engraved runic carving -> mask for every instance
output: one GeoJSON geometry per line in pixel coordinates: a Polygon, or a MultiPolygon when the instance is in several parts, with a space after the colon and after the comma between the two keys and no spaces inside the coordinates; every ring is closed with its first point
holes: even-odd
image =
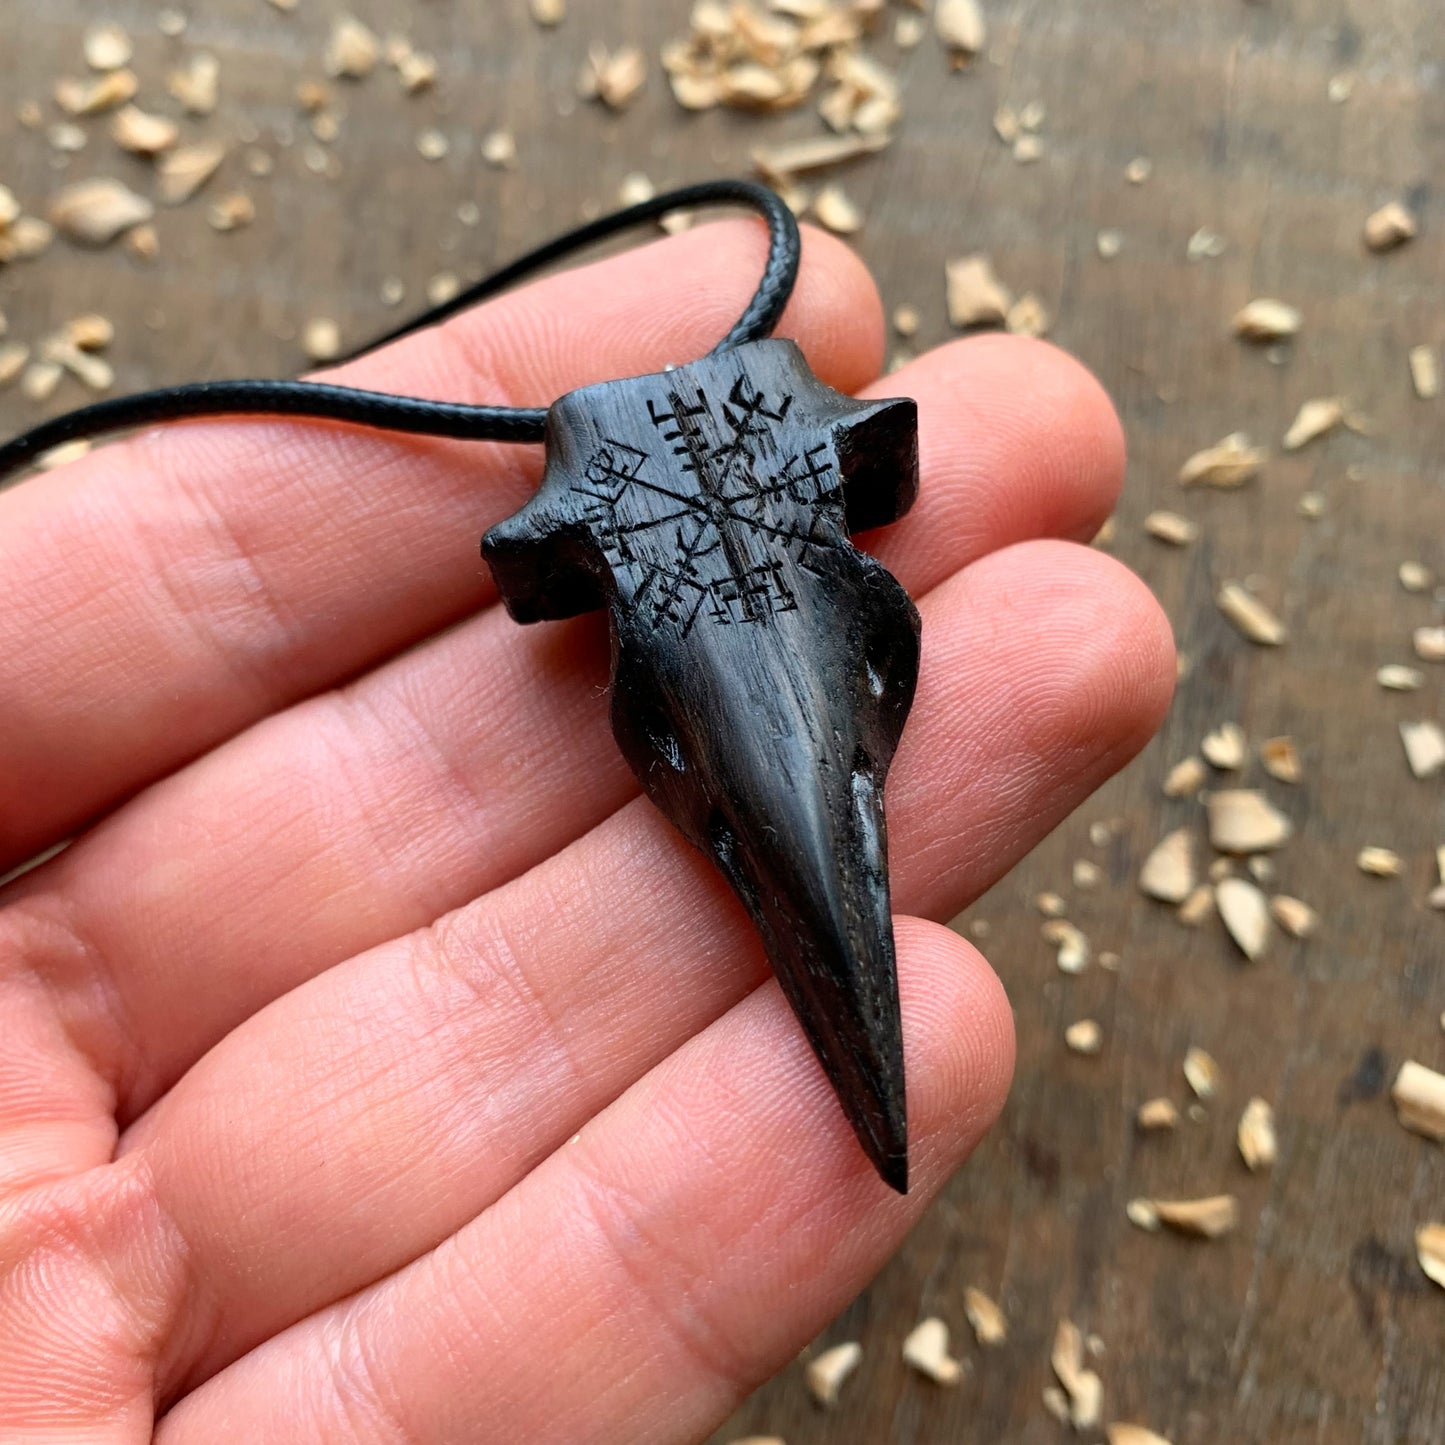
{"type": "Polygon", "coordinates": [[[721,868],[759,930],[773,968],[865,1149],[888,1182],[906,1188],[906,1135],[901,1038],[888,888],[882,790],[917,681],[918,616],[896,579],[849,541],[849,532],[894,521],[910,506],[917,489],[916,408],[910,400],[861,403],[831,390],[811,374],[793,342],[755,342],[664,373],[589,387],[560,398],[548,415],[543,483],[528,504],[488,533],[482,546],[508,608],[519,621],[561,618],[606,605],[613,637],[612,722],[620,747],[649,797],[721,868]]]}

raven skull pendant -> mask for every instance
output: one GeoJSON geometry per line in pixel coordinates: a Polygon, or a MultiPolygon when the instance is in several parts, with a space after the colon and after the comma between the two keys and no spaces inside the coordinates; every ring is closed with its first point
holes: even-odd
{"type": "Polygon", "coordinates": [[[520,622],[563,618],[605,606],[611,619],[611,723],[621,750],[646,793],[676,826],[715,862],[751,916],[776,975],[867,1154],[884,1180],[902,1193],[907,1187],[907,1141],[902,1041],[889,892],[882,788],[916,689],[920,620],[904,589],[878,561],[852,547],[849,533],[895,521],[911,506],[918,484],[916,404],[907,399],[862,403],[828,388],[812,374],[794,342],[754,341],[663,373],[589,386],[561,397],[547,413],[545,477],[528,504],[486,533],[482,547],[510,614],[520,622]]]}

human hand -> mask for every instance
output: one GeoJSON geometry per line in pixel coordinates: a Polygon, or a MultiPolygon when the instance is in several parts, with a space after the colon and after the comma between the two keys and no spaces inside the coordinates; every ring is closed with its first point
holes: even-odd
{"type": "MultiPolygon", "coordinates": [[[[84,829],[69,849],[0,890],[0,1440],[176,1445],[524,1441],[630,1445],[696,1440],[813,1335],[878,1269],[1001,1108],[1012,1065],[1011,1017],[998,981],[972,947],[939,924],[980,893],[1141,746],[1161,717],[1174,680],[1169,628],[1142,583],[1085,541],[1110,509],[1123,472],[1120,431],[1103,393],[1077,365],[1042,343],[992,336],[952,343],[878,380],[884,322],[871,280],[839,242],[809,232],[800,284],[782,326],[835,388],[919,400],[922,490],[908,519],[864,540],[917,598],[924,622],[920,689],[887,789],[908,1075],[913,1193],[900,1199],[875,1178],[767,968],[745,915],[714,870],[642,799],[607,730],[605,620],[516,627],[477,561],[476,538],[535,487],[541,453],[267,420],[190,424],[144,435],[0,495],[0,872],[84,829]]],[[[346,369],[355,384],[447,398],[535,405],[583,383],[639,374],[702,353],[731,322],[762,264],[762,228],[742,221],[708,227],[533,286],[346,369]]]]}

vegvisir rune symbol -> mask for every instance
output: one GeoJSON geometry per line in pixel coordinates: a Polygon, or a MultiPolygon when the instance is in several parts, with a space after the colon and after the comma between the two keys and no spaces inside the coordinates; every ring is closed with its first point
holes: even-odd
{"type": "Polygon", "coordinates": [[[907,1172],[902,1047],[888,885],[883,786],[912,698],[918,667],[918,616],[903,590],[879,562],[852,546],[850,532],[896,520],[912,502],[917,486],[916,409],[912,401],[857,402],[822,385],[790,341],[752,342],[665,373],[583,388],[558,400],[548,414],[544,481],[525,507],[487,533],[482,547],[510,611],[521,621],[566,617],[605,605],[612,635],[611,716],[619,746],[649,797],[721,869],[758,929],[774,970],[866,1151],[887,1181],[903,1189],[907,1172]]]}

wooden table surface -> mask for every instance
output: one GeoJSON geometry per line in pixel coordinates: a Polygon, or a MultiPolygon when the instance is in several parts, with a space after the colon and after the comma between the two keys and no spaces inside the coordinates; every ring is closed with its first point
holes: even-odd
{"type": "MultiPolygon", "coordinates": [[[[1383,693],[1373,677],[1382,662],[1412,662],[1410,631],[1445,611],[1437,594],[1407,595],[1395,575],[1406,558],[1445,572],[1445,404],[1414,397],[1404,355],[1415,342],[1445,343],[1445,210],[1436,184],[1445,155],[1445,35],[1436,0],[990,1],[990,52],[965,74],[950,73],[933,38],[899,58],[907,112],[893,147],[843,173],[868,220],[857,240],[891,303],[913,302],[924,318],[917,346],[944,340],[943,259],[982,249],[1015,291],[1035,290],[1055,319],[1053,338],[1093,366],[1119,404],[1132,450],[1113,550],[1144,575],[1171,615],[1190,668],[1162,734],[1144,756],[966,915],[1013,998],[1019,1043],[1018,1077],[1001,1123],[879,1279],[822,1337],[863,1342],[864,1360],[833,1413],[814,1406],[795,1367],[756,1394],[718,1439],[776,1433],[793,1445],[1043,1442],[1067,1437],[1041,1406],[1055,1324],[1066,1316],[1101,1340],[1106,1419],[1142,1421],[1180,1445],[1429,1442],[1445,1438],[1445,1297],[1414,1261],[1414,1228],[1445,1215],[1445,1154],[1397,1125],[1387,1091],[1401,1059],[1445,1064],[1445,917],[1425,907],[1443,827],[1440,785],[1408,774],[1396,724],[1441,715],[1441,666],[1417,693],[1383,693]],[[1200,802],[1161,795],[1163,772],[1227,719],[1258,741],[1291,734],[1304,762],[1295,787],[1246,771],[1296,822],[1273,884],[1319,909],[1320,933],[1245,966],[1214,919],[1191,931],[1134,887],[1140,859],[1168,828],[1199,825],[1200,802]],[[1275,445],[1303,399],[1345,394],[1372,423],[1270,461],[1263,481],[1236,492],[1179,490],[1183,458],[1237,429],[1275,445]],[[1125,1220],[1128,1199],[1236,1193],[1241,1227],[1212,1243],[1141,1232],[1125,1220]],[[1141,1136],[1132,1115],[1146,1097],[1188,1098],[1180,1063],[1191,1043],[1211,1051],[1223,1071],[1218,1097],[1170,1137],[1141,1136]],[[970,1368],[958,1389],[939,1389],[901,1364],[900,1340],[924,1314],[943,1316],[970,1368]],[[1304,311],[1302,336],[1277,359],[1230,336],[1227,319],[1253,295],[1280,295],[1304,311]],[[1117,951],[1120,967],[1061,975],[1032,900],[1055,888],[1096,949],[1117,951]],[[1218,614],[1212,597],[1224,578],[1249,579],[1291,628],[1283,649],[1254,648],[1218,614]],[[1271,1172],[1249,1174],[1234,1146],[1237,1116],[1253,1094],[1276,1107],[1281,1155],[1271,1172]],[[1389,198],[1408,199],[1422,220],[1420,239],[1389,257],[1362,249],[1363,217],[1389,198]],[[990,130],[996,106],[1045,104],[1042,160],[1019,166],[990,130]],[[971,1283],[1000,1300],[1011,1323],[1006,1345],[984,1353],[967,1332],[961,1299],[971,1283]],[[1163,505],[1196,519],[1201,540],[1179,551],[1146,537],[1141,519],[1163,505]],[[1406,862],[1399,879],[1365,877],[1353,860],[1366,843],[1392,846],[1406,862]],[[1087,1015],[1104,1027],[1099,1057],[1069,1053],[1062,1031],[1087,1015]],[[1189,265],[1185,242],[1202,225],[1228,238],[1223,256],[1189,265]],[[1070,879],[1079,858],[1101,866],[1103,882],[1082,891],[1070,879]],[[1101,228],[1123,233],[1117,260],[1097,256],[1101,228]],[[1124,178],[1134,156],[1154,162],[1145,185],[1124,178]],[[1326,97],[1332,75],[1355,81],[1343,104],[1326,97]],[[1318,520],[1299,515],[1304,493],[1324,497],[1318,520]]],[[[656,71],[657,46],[684,26],[683,0],[574,0],[559,31],[539,31],[518,0],[356,0],[356,12],[441,57],[438,92],[412,101],[378,79],[349,90],[330,180],[304,168],[294,82],[317,71],[331,0],[284,14],[260,0],[190,0],[184,38],[159,35],[154,0],[9,0],[0,65],[0,177],[25,201],[102,168],[141,184],[143,165],[112,154],[102,133],[61,173],[42,139],[16,123],[16,106],[77,66],[82,28],[102,13],[132,30],[148,88],[187,49],[212,48],[224,61],[220,128],[253,126],[276,174],[252,183],[257,223],[231,236],[213,233],[200,203],[161,216],[161,263],[58,245],[41,261],[0,270],[0,303],[16,336],[33,337],[88,309],[114,318],[119,386],[298,369],[300,321],[329,313],[355,341],[389,323],[379,284],[401,276],[414,302],[437,271],[477,273],[612,200],[623,175],[642,169],[659,185],[746,168],[752,144],[816,132],[816,116],[682,115],[656,71]],[[620,117],[572,98],[578,62],[593,39],[642,43],[653,62],[648,91],[620,117]],[[507,173],[483,165],[478,137],[502,124],[516,131],[522,163],[507,173]],[[443,162],[421,162],[415,132],[437,123],[454,141],[443,162]],[[464,200],[481,207],[475,228],[456,220],[464,200]]],[[[0,434],[41,414],[14,391],[0,393],[0,434]]]]}

